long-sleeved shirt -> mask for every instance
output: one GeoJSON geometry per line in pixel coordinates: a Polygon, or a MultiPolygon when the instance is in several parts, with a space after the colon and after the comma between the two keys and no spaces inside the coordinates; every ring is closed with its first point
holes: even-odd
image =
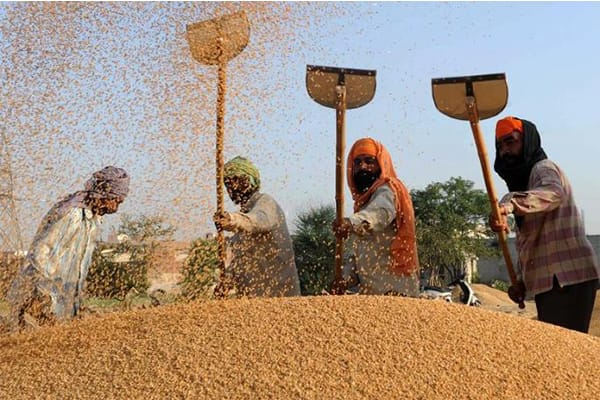
{"type": "Polygon", "coordinates": [[[597,279],[599,275],[598,261],[592,247],[585,234],[584,224],[575,202],[571,186],[563,171],[553,162],[546,159],[535,164],[529,176],[528,190],[523,192],[510,192],[501,199],[500,203],[507,207],[507,211],[524,218],[516,233],[516,242],[521,276],[525,284],[528,298],[552,289],[554,275],[561,286],[570,285],[597,279]]]}
{"type": "Polygon", "coordinates": [[[393,291],[414,297],[418,296],[419,288],[418,272],[416,271],[409,276],[400,276],[390,271],[391,257],[391,243],[396,234],[395,228],[396,209],[394,199],[394,193],[386,183],[377,189],[363,208],[349,217],[352,228],[353,236],[349,242],[352,256],[348,260],[354,260],[354,269],[359,281],[359,292],[365,294],[384,294],[393,291]]]}
{"type": "Polygon", "coordinates": [[[230,239],[229,244],[230,255],[226,268],[233,276],[238,292],[242,295],[250,297],[266,297],[295,296],[300,295],[300,286],[294,258],[293,244],[286,223],[285,216],[281,208],[271,196],[256,192],[248,201],[246,205],[247,212],[231,213],[231,224],[235,233],[230,239]]]}
{"type": "Polygon", "coordinates": [[[84,208],[74,207],[66,211],[55,206],[46,215],[42,222],[30,247],[26,263],[9,292],[9,301],[18,305],[22,302],[22,298],[30,295],[28,288],[34,287],[43,294],[49,295],[52,301],[52,313],[60,320],[68,319],[76,315],[81,305],[83,289],[96,244],[100,234],[101,217],[84,208]]]}

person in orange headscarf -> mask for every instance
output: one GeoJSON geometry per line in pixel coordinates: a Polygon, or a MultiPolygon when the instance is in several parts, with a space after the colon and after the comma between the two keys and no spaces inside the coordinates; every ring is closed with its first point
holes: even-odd
{"type": "Polygon", "coordinates": [[[419,293],[419,266],[416,243],[414,210],[408,190],[396,175],[389,152],[381,143],[371,138],[363,138],[355,142],[348,155],[347,168],[347,180],[354,202],[354,214],[340,222],[334,221],[333,227],[336,237],[345,238],[351,236],[351,256],[347,258],[354,261],[353,269],[359,284],[359,292],[365,294],[398,294],[416,297],[419,293]]]}

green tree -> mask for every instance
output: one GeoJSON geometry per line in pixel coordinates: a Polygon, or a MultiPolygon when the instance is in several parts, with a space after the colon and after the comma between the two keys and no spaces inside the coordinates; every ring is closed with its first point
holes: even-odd
{"type": "Polygon", "coordinates": [[[171,225],[164,222],[164,218],[160,216],[149,216],[143,215],[136,217],[126,214],[121,215],[121,223],[117,230],[117,233],[122,234],[126,234],[132,242],[135,242],[148,245],[155,245],[157,240],[170,240],[177,229],[171,225]]]}
{"type": "Polygon", "coordinates": [[[176,228],[164,222],[163,218],[159,216],[141,216],[135,217],[125,214],[121,218],[121,223],[117,229],[117,233],[126,235],[128,239],[117,244],[109,243],[100,243],[95,250],[87,279],[87,291],[91,296],[108,298],[123,297],[133,288],[142,293],[149,288],[148,271],[153,265],[155,251],[159,240],[167,240],[172,238],[176,228]]]}
{"type": "Polygon", "coordinates": [[[467,261],[471,258],[493,255],[498,253],[498,249],[490,245],[495,236],[489,227],[487,222],[490,211],[489,202],[486,192],[473,188],[474,183],[459,177],[453,177],[445,183],[438,182],[430,184],[423,190],[412,190],[411,195],[415,210],[418,250],[422,272],[429,277],[430,284],[440,284],[453,279],[458,275],[464,273],[467,261]]]}
{"type": "Polygon", "coordinates": [[[193,242],[188,256],[182,269],[183,280],[181,283],[181,293],[183,298],[191,300],[199,298],[211,297],[212,293],[212,287],[217,283],[219,272],[218,247],[216,239],[198,239],[193,242]]]}
{"type": "Polygon", "coordinates": [[[292,237],[294,246],[296,266],[299,276],[302,295],[312,295],[319,294],[324,290],[329,290],[333,279],[335,251],[335,238],[332,231],[332,223],[335,218],[335,208],[330,205],[311,209],[299,215],[295,222],[296,230],[292,237]]]}

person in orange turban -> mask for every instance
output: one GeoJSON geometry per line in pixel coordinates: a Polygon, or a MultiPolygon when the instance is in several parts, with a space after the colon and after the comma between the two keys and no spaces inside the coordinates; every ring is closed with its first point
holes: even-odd
{"type": "Polygon", "coordinates": [[[408,191],[396,174],[389,152],[381,143],[371,138],[362,138],[355,142],[348,155],[347,166],[347,179],[354,203],[354,214],[344,220],[339,224],[335,220],[333,228],[337,237],[344,238],[351,236],[351,256],[347,260],[353,260],[352,268],[359,282],[359,292],[365,294],[398,294],[416,297],[419,293],[419,265],[416,242],[414,208],[408,191]]]}
{"type": "Polygon", "coordinates": [[[536,304],[538,320],[582,332],[587,333],[595,301],[600,269],[594,250],[585,233],[585,227],[573,195],[573,190],[566,175],[559,166],[548,158],[541,145],[540,135],[535,124],[527,120],[515,117],[505,117],[496,123],[496,156],[494,167],[499,176],[506,182],[509,192],[499,202],[501,218],[490,217],[490,226],[495,231],[508,230],[506,216],[513,213],[516,224],[516,245],[518,257],[517,270],[518,279],[508,290],[509,297],[518,304],[526,299],[533,299],[536,304]]]}

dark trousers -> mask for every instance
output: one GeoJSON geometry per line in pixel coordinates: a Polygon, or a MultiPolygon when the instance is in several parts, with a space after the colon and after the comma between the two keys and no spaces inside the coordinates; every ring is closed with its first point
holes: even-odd
{"type": "Polygon", "coordinates": [[[539,294],[535,296],[535,300],[538,316],[538,320],[581,332],[586,333],[588,332],[598,287],[598,281],[597,279],[577,284],[560,287],[556,277],[554,275],[553,287],[550,291],[539,294]]]}

